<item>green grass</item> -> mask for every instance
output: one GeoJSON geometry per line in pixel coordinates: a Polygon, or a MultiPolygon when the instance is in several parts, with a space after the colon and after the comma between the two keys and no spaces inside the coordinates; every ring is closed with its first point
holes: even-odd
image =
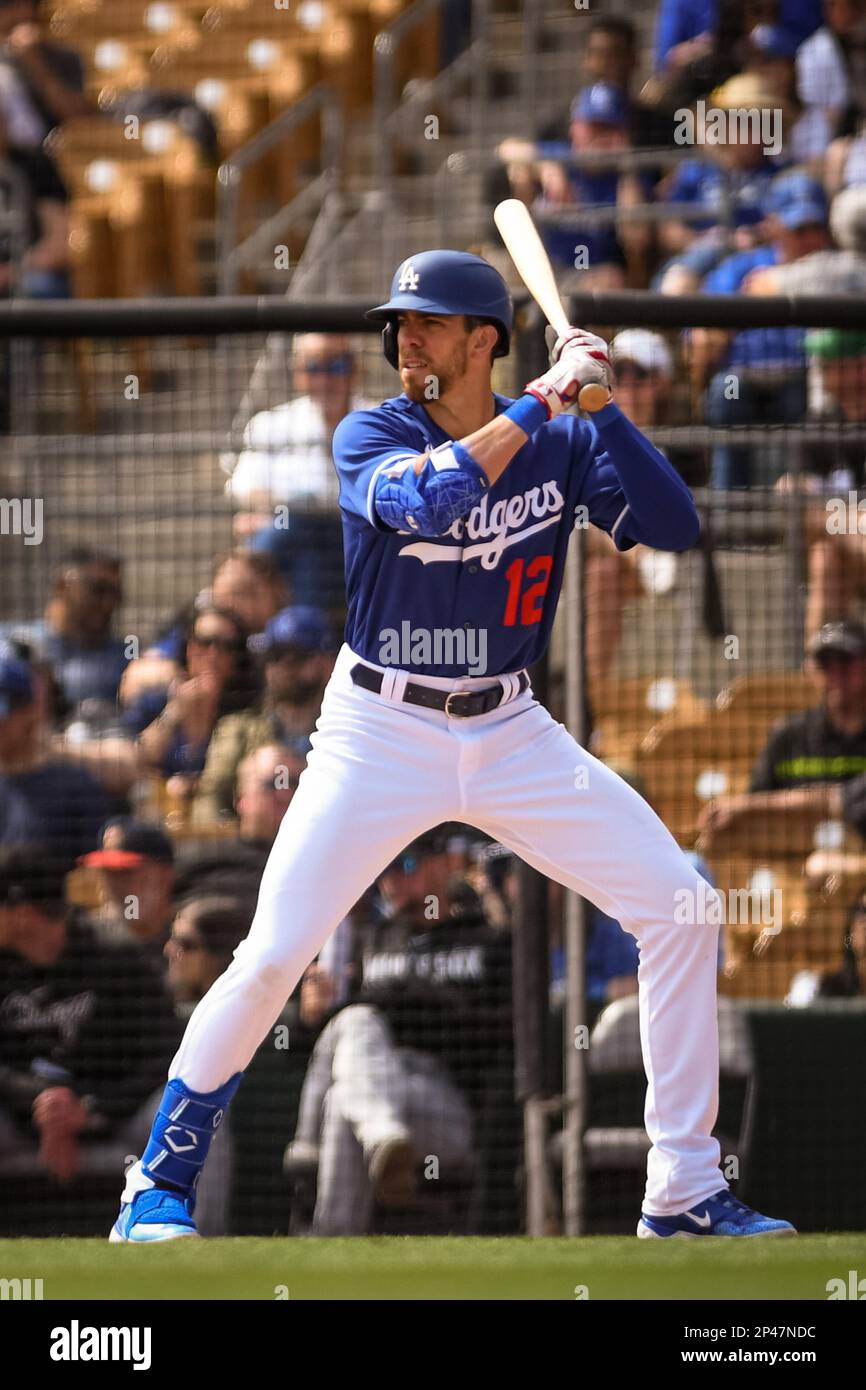
{"type": "Polygon", "coordinates": [[[535,1299],[574,1300],[576,1286],[587,1286],[589,1299],[787,1299],[826,1300],[828,1279],[848,1279],[849,1269],[866,1274],[866,1235],[810,1235],[788,1240],[639,1242],[631,1237],[596,1237],[581,1239],[476,1238],[236,1239],[173,1242],[149,1247],[110,1246],[106,1241],[70,1239],[0,1240],[0,1278],[42,1278],[44,1299],[223,1299],[274,1300],[281,1286],[291,1300],[440,1299],[535,1299]]]}

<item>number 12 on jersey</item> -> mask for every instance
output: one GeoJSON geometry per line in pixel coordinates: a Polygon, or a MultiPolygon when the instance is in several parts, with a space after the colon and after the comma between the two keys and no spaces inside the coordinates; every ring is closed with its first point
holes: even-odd
{"type": "Polygon", "coordinates": [[[515,559],[505,572],[508,589],[504,618],[504,626],[530,625],[538,622],[542,615],[543,598],[548,586],[553,563],[553,555],[535,556],[527,565],[522,557],[515,559]],[[524,579],[535,581],[524,587],[524,579]]]}

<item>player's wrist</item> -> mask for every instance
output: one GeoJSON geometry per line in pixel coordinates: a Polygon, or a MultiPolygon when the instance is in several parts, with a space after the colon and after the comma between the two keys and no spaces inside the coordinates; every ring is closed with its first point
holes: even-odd
{"type": "Polygon", "coordinates": [[[554,412],[543,394],[533,389],[537,383],[530,383],[523,394],[503,414],[521,429],[529,438],[553,418],[554,412]]]}

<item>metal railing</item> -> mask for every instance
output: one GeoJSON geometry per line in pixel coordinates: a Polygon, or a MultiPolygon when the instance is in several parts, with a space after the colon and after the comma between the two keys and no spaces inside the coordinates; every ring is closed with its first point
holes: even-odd
{"type": "MultiPolygon", "coordinates": [[[[472,121],[474,142],[479,145],[485,140],[489,91],[489,24],[490,0],[472,0],[472,39],[468,48],[450,65],[422,84],[407,100],[397,102],[395,64],[401,44],[418,25],[442,9],[444,0],[417,0],[414,4],[377,35],[374,41],[374,100],[373,104],[374,170],[383,210],[393,205],[395,133],[413,108],[448,94],[458,82],[468,77],[472,85],[472,121]]],[[[383,264],[387,257],[387,248],[383,245],[383,264]]]]}
{"type": "Polygon", "coordinates": [[[217,239],[218,293],[231,296],[236,290],[240,271],[254,265],[263,245],[270,244],[300,217],[306,217],[341,182],[343,135],[343,116],[336,92],[327,83],[318,83],[293,106],[276,118],[222,164],[217,173],[217,239]],[[241,186],[245,173],[294,131],[319,113],[322,121],[322,171],[294,199],[263,223],[242,243],[238,243],[241,186]]]}
{"type": "MultiPolygon", "coordinates": [[[[589,229],[620,221],[649,224],[658,224],[674,220],[686,223],[712,222],[730,231],[736,226],[736,205],[729,181],[724,178],[718,210],[690,203],[648,202],[621,207],[616,204],[583,204],[564,207],[533,205],[533,219],[541,226],[589,229]]],[[[485,173],[506,161],[495,151],[465,149],[451,152],[441,163],[435,174],[435,200],[437,211],[437,234],[440,245],[449,245],[453,233],[454,207],[466,207],[466,199],[456,197],[453,185],[455,176],[485,173]]],[[[653,148],[604,152],[585,152],[555,159],[544,156],[543,162],[589,171],[614,168],[624,174],[660,168],[672,169],[693,156],[691,149],[653,148]]]]}

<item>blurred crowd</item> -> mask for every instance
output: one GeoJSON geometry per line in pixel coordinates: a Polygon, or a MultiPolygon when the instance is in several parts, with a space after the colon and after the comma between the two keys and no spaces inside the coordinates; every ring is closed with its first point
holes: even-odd
{"type": "MultiPolygon", "coordinates": [[[[539,142],[510,135],[499,144],[500,167],[489,178],[490,202],[510,193],[528,203],[540,224],[563,291],[652,288],[670,296],[701,292],[741,295],[863,293],[866,285],[866,9],[864,0],[661,0],[650,76],[640,85],[637,74],[648,70],[635,25],[624,16],[600,16],[589,21],[581,56],[583,82],[569,109],[539,142]]],[[[866,340],[861,332],[808,333],[801,329],[753,329],[748,331],[696,330],[667,340],[668,373],[657,367],[667,423],[704,423],[718,427],[863,420],[866,340]]],[[[790,470],[789,450],[746,444],[714,446],[709,482],[719,489],[775,486],[790,470]]],[[[853,458],[812,450],[800,466],[800,484],[812,489],[862,484],[863,448],[853,458]]]]}

